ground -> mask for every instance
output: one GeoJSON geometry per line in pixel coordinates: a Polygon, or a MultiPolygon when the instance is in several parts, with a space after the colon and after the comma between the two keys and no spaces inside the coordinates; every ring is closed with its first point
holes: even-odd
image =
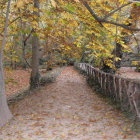
{"type": "Polygon", "coordinates": [[[135,79],[140,80],[140,72],[135,72],[135,68],[131,67],[122,67],[115,73],[118,75],[124,78],[133,79],[135,79]]]}
{"type": "Polygon", "coordinates": [[[56,82],[47,85],[24,99],[20,101],[17,104],[9,106],[14,116],[10,123],[6,125],[1,129],[0,134],[0,139],[5,140],[67,140],[121,140],[125,139],[130,140],[139,140],[140,136],[131,131],[130,130],[131,121],[125,118],[121,112],[117,110],[111,105],[98,95],[87,85],[84,77],[75,71],[73,67],[66,67],[57,78],[56,82]]]}
{"type": "Polygon", "coordinates": [[[9,70],[5,69],[5,81],[6,89],[5,87],[6,91],[6,95],[9,96],[13,95],[14,94],[19,91],[21,91],[25,89],[29,86],[30,72],[30,70],[19,70],[21,69],[17,70],[9,70]]]}
{"type": "MultiPolygon", "coordinates": [[[[11,96],[18,92],[23,91],[29,87],[29,83],[30,79],[31,69],[21,70],[22,69],[12,70],[5,69],[5,86],[6,94],[7,98],[9,96],[11,96]]],[[[41,70],[40,72],[41,76],[42,76],[46,75],[46,71],[41,70]]]]}
{"type": "Polygon", "coordinates": [[[125,73],[121,73],[120,76],[124,78],[133,79],[140,80],[140,72],[123,72],[125,73]]]}

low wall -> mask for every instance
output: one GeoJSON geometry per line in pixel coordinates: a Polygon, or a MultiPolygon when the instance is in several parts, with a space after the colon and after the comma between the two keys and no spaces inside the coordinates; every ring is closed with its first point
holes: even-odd
{"type": "Polygon", "coordinates": [[[123,110],[127,110],[128,112],[132,112],[140,121],[140,80],[135,80],[119,77],[119,76],[108,73],[106,73],[85,63],[75,63],[75,66],[80,69],[87,73],[87,75],[93,78],[95,82],[99,84],[103,92],[102,93],[112,98],[116,101],[120,103],[120,105],[123,110]]]}

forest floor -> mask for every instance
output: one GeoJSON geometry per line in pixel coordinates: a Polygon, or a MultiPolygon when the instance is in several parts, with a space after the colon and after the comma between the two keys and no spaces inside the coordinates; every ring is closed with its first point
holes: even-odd
{"type": "MultiPolygon", "coordinates": [[[[11,96],[18,92],[22,91],[28,88],[29,84],[31,70],[30,69],[24,70],[19,69],[17,70],[6,70],[5,68],[5,74],[6,92],[6,96],[11,96]]],[[[130,69],[127,68],[127,69],[124,68],[120,70],[117,72],[117,76],[118,75],[125,78],[134,79],[140,79],[140,72],[135,72],[130,69]]],[[[41,74],[42,76],[46,75],[46,72],[42,71],[41,70],[41,74]]]]}
{"type": "Polygon", "coordinates": [[[123,72],[125,73],[120,73],[122,74],[118,75],[124,78],[133,79],[140,80],[140,72],[123,72]]]}
{"type": "MultiPolygon", "coordinates": [[[[30,69],[23,70],[21,69],[13,70],[9,70],[5,69],[5,84],[6,96],[9,97],[7,96],[12,96],[18,92],[21,92],[28,88],[29,86],[30,77],[31,71],[30,69]]],[[[46,71],[44,70],[40,70],[40,72],[41,76],[45,76],[46,75],[46,71]]]]}
{"type": "Polygon", "coordinates": [[[124,78],[133,79],[140,80],[140,72],[135,72],[135,70],[133,68],[129,67],[123,67],[119,69],[116,74],[124,78]]]}
{"type": "Polygon", "coordinates": [[[17,70],[9,70],[5,69],[5,82],[6,88],[5,86],[6,92],[6,96],[10,96],[16,93],[17,92],[21,91],[25,89],[29,86],[30,72],[30,70],[19,70],[21,69],[17,70]]]}
{"type": "Polygon", "coordinates": [[[87,85],[86,80],[83,76],[78,73],[73,67],[66,67],[57,78],[55,82],[47,85],[43,87],[39,90],[22,100],[17,103],[10,106],[10,108],[14,117],[11,121],[0,130],[0,140],[124,140],[140,140],[140,135],[135,133],[130,130],[132,124],[130,120],[125,118],[123,114],[112,106],[97,94],[87,85]]]}

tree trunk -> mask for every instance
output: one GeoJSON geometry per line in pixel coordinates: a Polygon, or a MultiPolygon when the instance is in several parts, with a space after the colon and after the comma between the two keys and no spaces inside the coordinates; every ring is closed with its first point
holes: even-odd
{"type": "Polygon", "coordinates": [[[40,87],[39,86],[39,41],[37,36],[33,36],[32,39],[32,69],[30,81],[30,88],[32,89],[40,87]]]}
{"type": "MultiPolygon", "coordinates": [[[[122,48],[121,44],[117,43],[116,44],[116,51],[115,49],[116,53],[115,51],[115,56],[121,58],[122,59],[123,54],[122,49],[122,48]]],[[[121,60],[118,60],[119,61],[115,61],[115,66],[117,69],[121,67],[121,60]]]]}
{"type": "MultiPolygon", "coordinates": [[[[20,35],[22,36],[22,53],[23,61],[23,65],[22,65],[24,70],[25,68],[26,70],[26,61],[25,63],[26,55],[25,51],[26,49],[26,42],[24,42],[25,38],[25,33],[20,35]]],[[[21,21],[21,25],[22,29],[23,29],[27,28],[25,27],[26,23],[27,22],[22,22],[22,19],[21,21]]]]}
{"type": "MultiPolygon", "coordinates": [[[[32,42],[32,69],[30,81],[30,88],[33,89],[38,88],[39,86],[39,41],[38,37],[36,33],[36,31],[37,30],[33,29],[32,42]]],[[[38,12],[34,11],[34,15],[39,17],[39,4],[38,0],[34,0],[34,7],[38,9],[38,12]]],[[[37,19],[36,21],[38,22],[39,20],[37,19]]]]}
{"type": "Polygon", "coordinates": [[[9,0],[8,3],[6,15],[5,27],[3,39],[1,47],[0,58],[0,127],[4,125],[6,122],[12,118],[12,115],[8,107],[5,93],[5,87],[4,78],[3,65],[2,60],[3,56],[3,52],[5,44],[5,41],[7,33],[7,28],[8,22],[9,12],[10,4],[11,0],[9,0]]]}
{"type": "Polygon", "coordinates": [[[5,89],[4,78],[3,66],[1,56],[0,59],[0,127],[4,125],[7,121],[11,119],[12,117],[11,113],[8,107],[5,93],[5,89]]]}

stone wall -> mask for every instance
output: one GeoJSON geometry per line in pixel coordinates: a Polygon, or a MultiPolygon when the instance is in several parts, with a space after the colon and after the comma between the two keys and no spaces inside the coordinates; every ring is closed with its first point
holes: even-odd
{"type": "Polygon", "coordinates": [[[81,70],[85,72],[86,72],[87,75],[93,78],[95,82],[99,84],[103,92],[102,92],[103,94],[112,98],[119,103],[122,109],[132,113],[140,120],[140,81],[138,80],[134,80],[120,77],[112,74],[106,73],[85,63],[75,63],[75,66],[81,70]]]}

